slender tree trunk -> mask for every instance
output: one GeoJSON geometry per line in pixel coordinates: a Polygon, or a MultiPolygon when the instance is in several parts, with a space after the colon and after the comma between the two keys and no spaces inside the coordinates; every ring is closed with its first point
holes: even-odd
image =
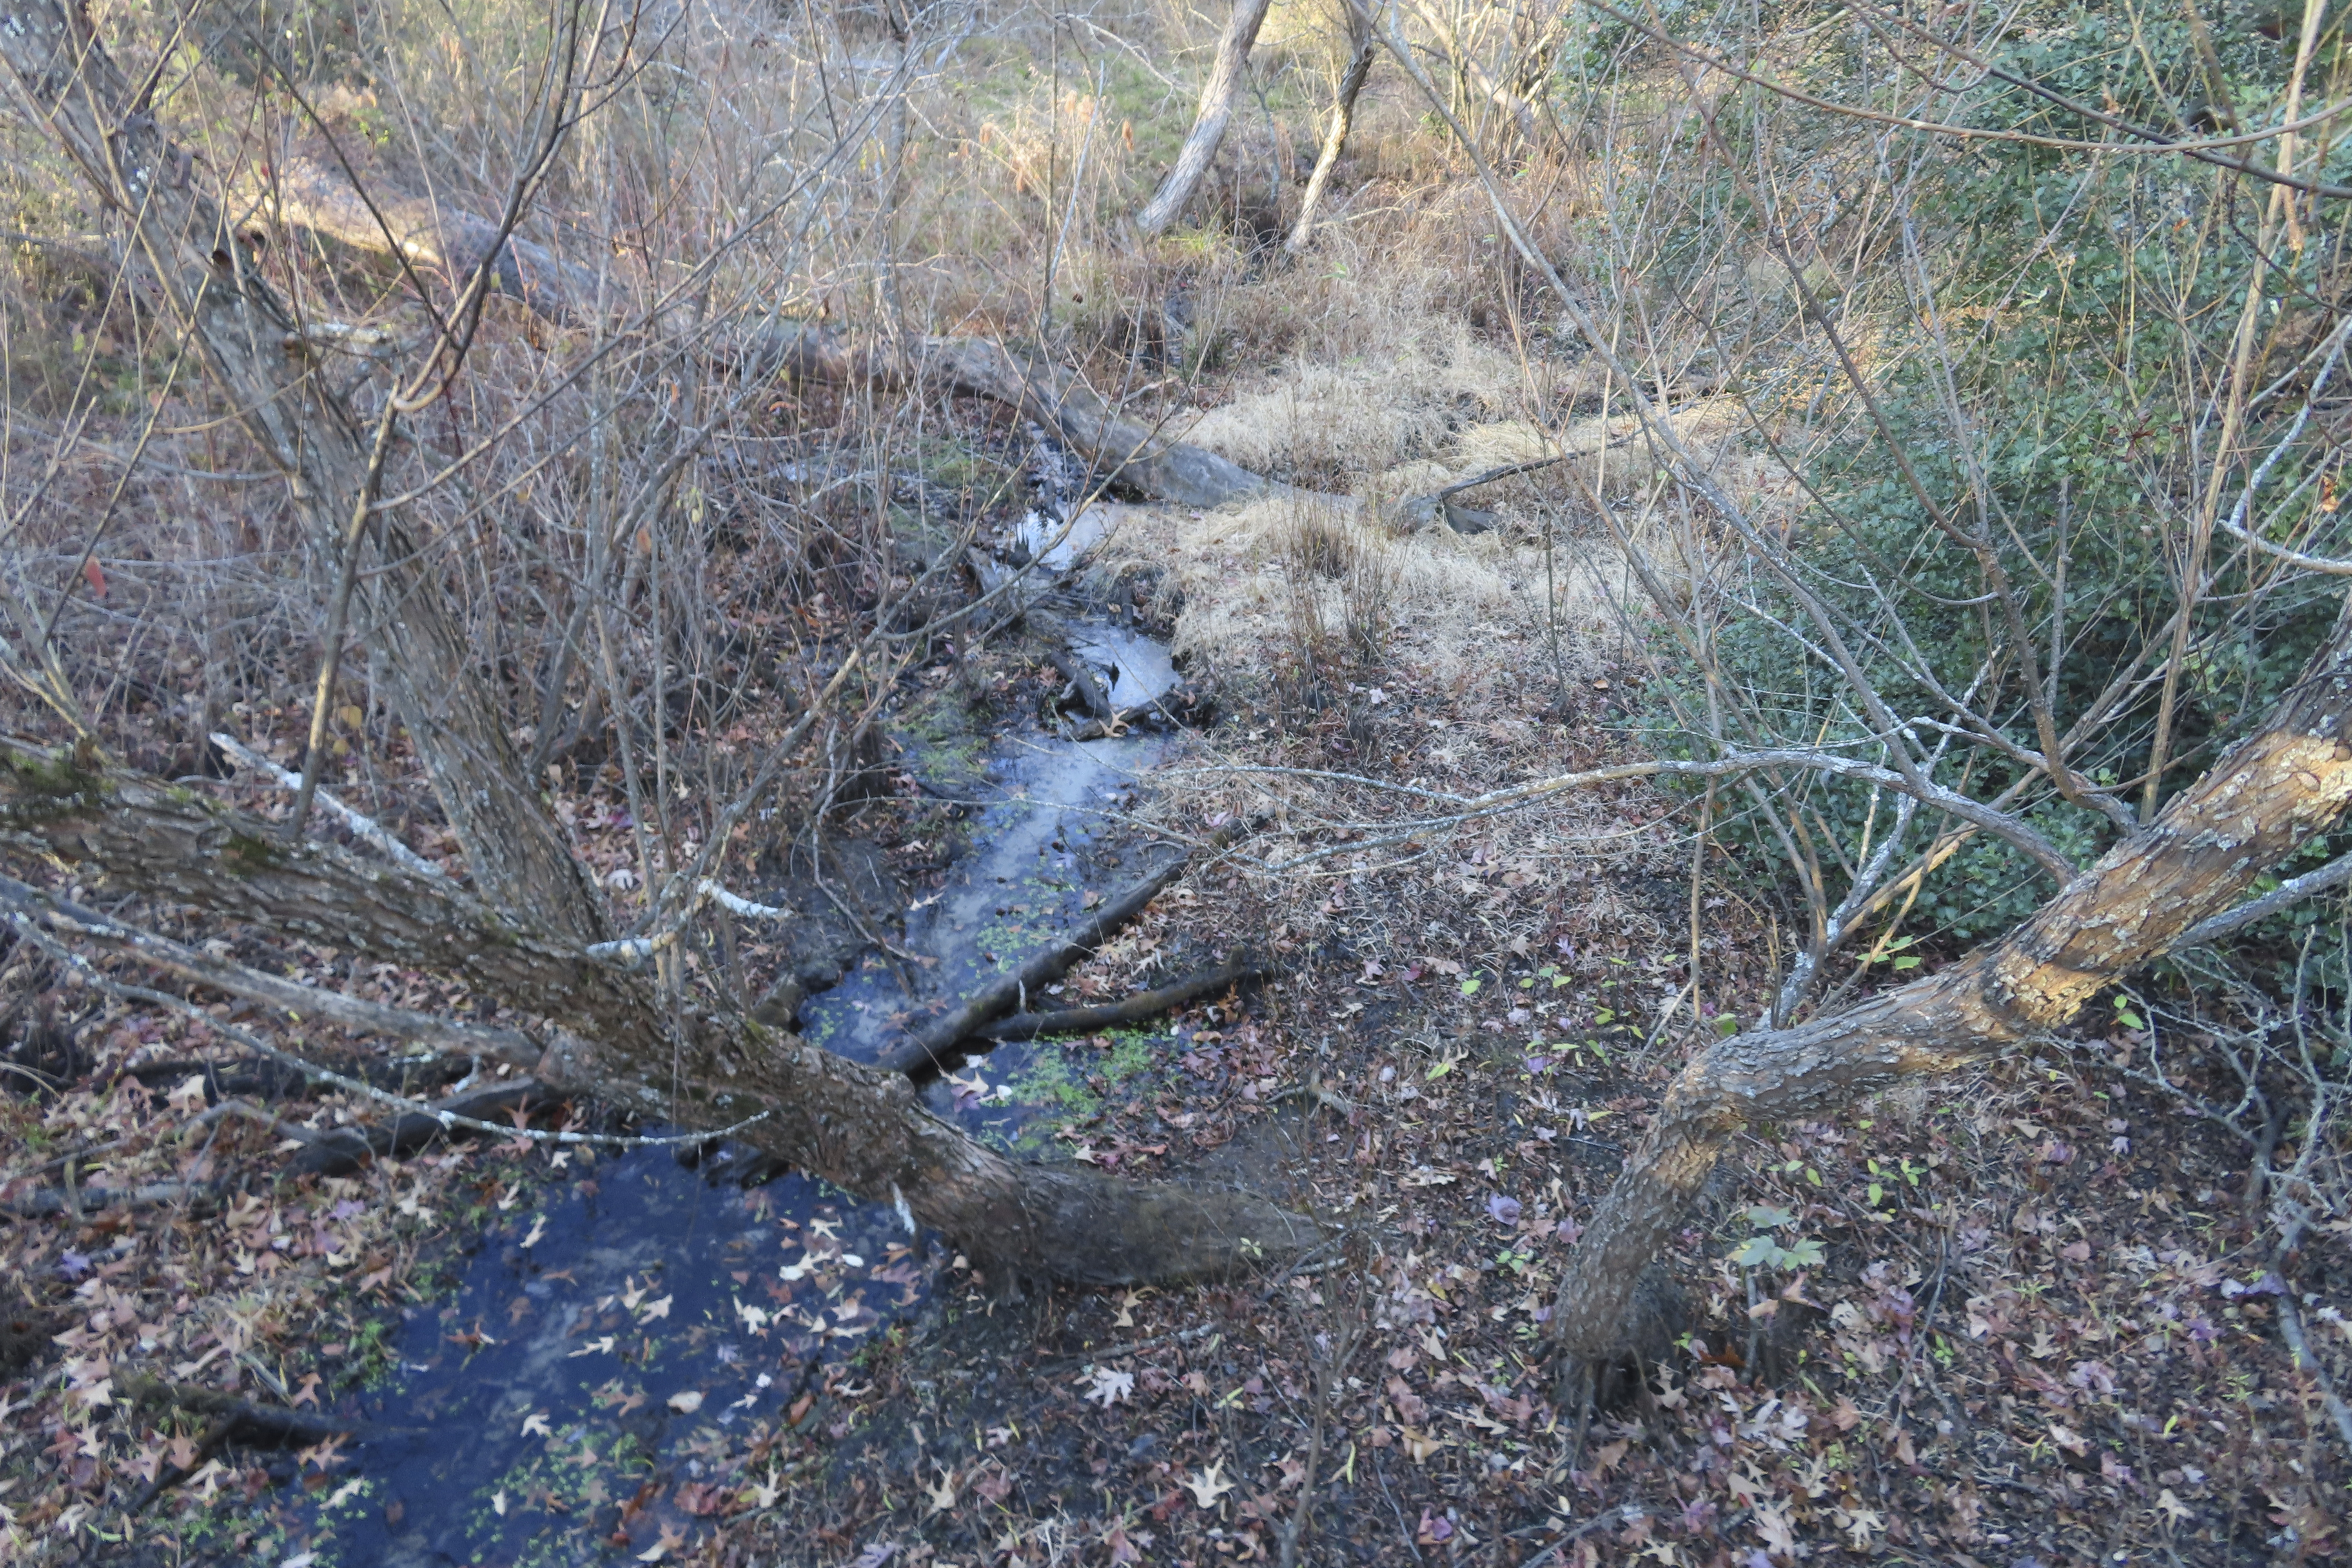
{"type": "Polygon", "coordinates": [[[2202,920],[2231,909],[2263,872],[2341,820],[2352,803],[2352,616],[2347,616],[2265,729],[2238,744],[2145,829],[2116,847],[2009,936],[1938,973],[1794,1028],[1732,1037],[1706,1050],[1674,1080],[1655,1121],[1611,1189],[1570,1258],[1551,1324],[1570,1354],[1592,1361],[1616,1352],[1631,1339],[1629,1315],[1640,1274],[1677,1230],[1728,1140],[1748,1124],[1822,1115],[1911,1077],[1945,1074],[2067,1022],[2098,992],[2159,954],[2202,920]]]}
{"type": "Polygon", "coordinates": [[[1339,83],[1328,132],[1302,200],[1301,210],[1284,248],[1293,256],[1303,252],[1308,244],[1319,203],[1337,163],[1345,149],[1357,99],[1369,76],[1377,45],[1369,17],[1353,5],[1343,4],[1342,12],[1348,29],[1350,55],[1339,83]]]}
{"type": "Polygon", "coordinates": [[[1234,0],[1233,13],[1201,96],[1194,123],[1169,175],[1136,218],[1139,230],[1147,239],[1165,233],[1194,195],[1218,149],[1241,84],[1247,59],[1269,8],[1270,0],[1234,0]]]}

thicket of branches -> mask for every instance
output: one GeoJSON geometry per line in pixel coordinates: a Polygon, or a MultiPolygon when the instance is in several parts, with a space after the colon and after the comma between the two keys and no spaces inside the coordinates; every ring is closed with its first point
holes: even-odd
{"type": "MultiPolygon", "coordinates": [[[[631,865],[598,868],[567,934],[656,947],[664,1006],[697,997],[680,943],[756,811],[819,817],[872,763],[859,738],[899,666],[929,649],[961,525],[1013,467],[950,438],[948,405],[880,368],[817,386],[776,372],[814,322],[891,345],[952,332],[1075,364],[1154,427],[1180,419],[1223,362],[1376,347],[1382,321],[1458,307],[1517,356],[1519,384],[1496,391],[1570,458],[1513,477],[1502,523],[1559,544],[1612,589],[1650,668],[1654,744],[1706,770],[1693,811],[1782,911],[1782,981],[1759,1037],[1825,1024],[1864,990],[2008,934],[2095,861],[2147,841],[2163,808],[2263,738],[2328,640],[2351,548],[2339,503],[2344,37],[2316,5],[2270,29],[2178,14],[1574,6],[1540,18],[1465,5],[1275,18],[1192,225],[1149,247],[1124,226],[1176,150],[1192,97],[1133,37],[1175,20],[884,6],[823,16],[711,7],[106,15],[132,120],[173,148],[155,189],[201,188],[226,219],[222,268],[264,280],[287,316],[273,353],[366,456],[346,537],[255,433],[268,416],[186,331],[200,288],[173,294],[135,191],[53,131],[54,102],[10,119],[18,289],[8,301],[7,660],[26,730],[175,773],[218,766],[207,737],[235,713],[281,739],[302,830],[320,784],[393,822],[466,839],[466,792],[426,770],[432,693],[398,689],[402,574],[437,584],[464,662],[499,714],[520,816],[550,769],[606,769],[636,829],[631,865]],[[1395,197],[1412,221],[1362,229],[1340,202],[1286,270],[1276,252],[1331,87],[1378,44],[1343,195],[1395,197]]],[[[2145,1071],[2174,1028],[2246,1064],[2242,1125],[2275,1190],[2283,1243],[2341,1200],[2337,936],[2307,903],[2254,925],[2232,988],[2170,981],[2145,1071]]],[[[1378,489],[1340,448],[1302,438],[1267,462],[1272,477],[1321,490],[1378,489]]],[[[2336,886],[2323,789],[2274,858],[2336,886]]],[[[2180,938],[2230,934],[2189,920],[2120,947],[2101,984],[2180,938]]]]}

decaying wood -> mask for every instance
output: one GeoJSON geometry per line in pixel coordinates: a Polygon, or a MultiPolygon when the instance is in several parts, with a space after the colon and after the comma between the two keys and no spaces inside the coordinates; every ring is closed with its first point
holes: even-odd
{"type": "Polygon", "coordinates": [[[1066,650],[1055,649],[1047,654],[1049,664],[1070,683],[1081,705],[1091,717],[1107,721],[1115,718],[1118,712],[1105,683],[1081,661],[1066,650]]]}
{"type": "Polygon", "coordinates": [[[274,1445],[309,1444],[340,1435],[372,1436],[393,1435],[411,1429],[382,1426],[359,1418],[339,1415],[327,1411],[307,1411],[257,1405],[213,1389],[131,1373],[117,1375],[116,1393],[136,1404],[163,1405],[188,1410],[226,1424],[223,1442],[244,1441],[274,1445]]]}
{"type": "Polygon", "coordinates": [[[1551,1321],[1561,1347],[1588,1363],[1612,1355],[1628,1339],[1630,1308],[1641,1273],[1679,1226],[1730,1138],[1754,1123],[1817,1117],[1910,1078],[1947,1074],[2066,1023],[2099,992],[2160,954],[2202,921],[2231,910],[2262,875],[2343,819],[2352,802],[2352,616],[2347,616],[2263,730],[2235,746],[2146,828],[2117,845],[2010,935],[1939,973],[1798,1027],[1730,1037],[1708,1048],[1675,1079],[1652,1126],[1594,1215],[1571,1257],[1551,1321]]]}

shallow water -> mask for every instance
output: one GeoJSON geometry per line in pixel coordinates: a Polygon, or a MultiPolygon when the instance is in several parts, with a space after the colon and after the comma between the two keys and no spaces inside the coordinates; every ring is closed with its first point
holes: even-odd
{"type": "MultiPolygon", "coordinates": [[[[885,1326],[921,1307],[947,1256],[931,1237],[911,1236],[890,1206],[863,1204],[796,1174],[747,1192],[724,1178],[732,1150],[689,1170],[667,1148],[603,1156],[534,1155],[523,1187],[492,1191],[452,1292],[405,1314],[391,1373],[358,1399],[359,1415],[407,1432],[359,1444],[325,1489],[282,1493],[289,1553],[314,1552],[314,1564],[551,1563],[638,1557],[665,1542],[681,1549],[732,1490],[778,1482],[772,1463],[742,1458],[793,1416],[822,1426],[832,1419],[826,1388],[856,1382],[858,1354],[885,1326]]],[[[1100,841],[1171,742],[1144,734],[1075,743],[1030,735],[994,745],[962,857],[906,911],[901,947],[924,963],[869,954],[835,987],[803,1005],[803,1031],[833,1050],[871,1060],[933,1005],[964,995],[1081,919],[1089,889],[1108,895],[1147,869],[1141,855],[1106,867],[1100,841]]],[[[1057,1065],[1082,1047],[1049,1042],[1008,1046],[928,1090],[933,1108],[1007,1147],[1050,1138],[1054,1087],[1083,1076],[1057,1065]]]]}

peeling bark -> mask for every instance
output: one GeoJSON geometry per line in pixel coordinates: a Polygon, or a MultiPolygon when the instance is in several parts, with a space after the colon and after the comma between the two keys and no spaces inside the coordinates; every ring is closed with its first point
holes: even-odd
{"type": "Polygon", "coordinates": [[[2164,952],[2201,921],[2230,910],[2264,872],[2342,820],[2352,805],[2352,616],[2347,616],[2263,731],[2240,742],[2144,830],[2117,845],[2007,937],[1938,973],[1793,1028],[1731,1037],[1706,1049],[1673,1081],[1654,1122],[1602,1202],[1570,1258],[1551,1321],[1560,1346],[1573,1356],[1593,1362],[1618,1353],[1631,1338],[1629,1318],[1641,1273],[1679,1227],[1728,1140],[1754,1122],[1820,1116],[1910,1078],[1946,1074],[2068,1022],[2098,992],[2164,952]]]}

